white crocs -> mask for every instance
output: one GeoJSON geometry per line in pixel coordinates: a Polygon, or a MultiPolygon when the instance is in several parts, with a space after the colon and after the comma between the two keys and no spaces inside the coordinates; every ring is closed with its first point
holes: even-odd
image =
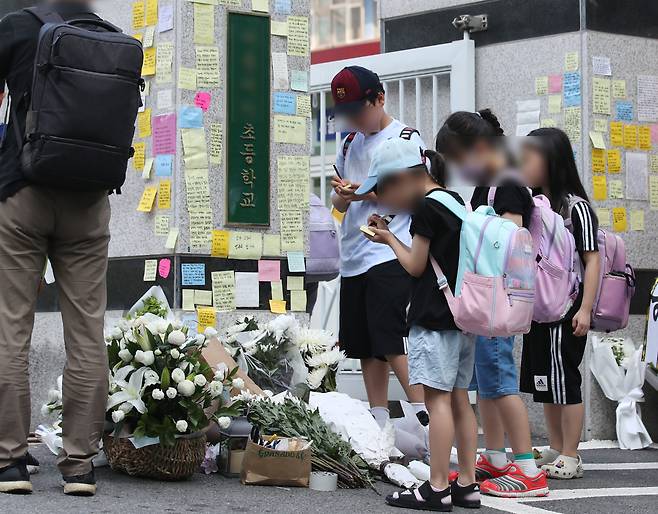
{"type": "Polygon", "coordinates": [[[562,479],[567,479],[582,478],[584,473],[583,469],[582,460],[580,456],[576,458],[560,455],[553,462],[541,466],[541,468],[549,478],[562,479]]]}

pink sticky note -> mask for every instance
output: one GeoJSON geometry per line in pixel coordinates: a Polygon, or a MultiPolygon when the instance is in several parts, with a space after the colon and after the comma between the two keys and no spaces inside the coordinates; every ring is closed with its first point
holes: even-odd
{"type": "Polygon", "coordinates": [[[554,75],[548,75],[548,93],[562,93],[562,74],[556,74],[554,75]]]}
{"type": "Polygon", "coordinates": [[[176,153],[176,114],[172,113],[153,117],[152,121],[153,137],[153,156],[169,154],[170,155],[176,153]]]}
{"type": "Polygon", "coordinates": [[[658,124],[652,124],[650,128],[651,134],[652,143],[655,145],[658,144],[658,124]]]}
{"type": "Polygon", "coordinates": [[[259,260],[258,265],[259,281],[264,282],[276,282],[281,280],[280,261],[278,260],[259,260]]]}
{"type": "Polygon", "coordinates": [[[200,91],[195,94],[194,104],[199,107],[205,112],[209,109],[211,102],[211,93],[207,92],[200,91]]]}
{"type": "Polygon", "coordinates": [[[160,277],[164,278],[166,279],[169,275],[171,268],[171,260],[166,258],[159,261],[158,270],[160,277]]]}

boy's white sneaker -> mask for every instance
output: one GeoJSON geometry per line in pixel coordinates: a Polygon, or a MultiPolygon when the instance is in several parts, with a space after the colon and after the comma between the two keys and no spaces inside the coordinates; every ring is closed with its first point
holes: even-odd
{"type": "Polygon", "coordinates": [[[582,478],[584,473],[581,456],[573,457],[559,455],[554,462],[541,466],[541,468],[549,478],[562,479],[582,478]]]}

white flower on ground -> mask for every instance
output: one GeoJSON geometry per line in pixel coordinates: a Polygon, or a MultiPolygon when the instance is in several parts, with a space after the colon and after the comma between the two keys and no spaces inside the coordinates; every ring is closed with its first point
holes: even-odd
{"type": "Polygon", "coordinates": [[[223,381],[226,376],[228,372],[228,367],[225,363],[221,362],[216,365],[215,379],[217,380],[221,380],[223,381]]]}
{"type": "Polygon", "coordinates": [[[121,410],[116,410],[112,412],[112,419],[114,423],[118,423],[124,419],[125,417],[125,413],[121,410]]]}
{"type": "Polygon", "coordinates": [[[220,428],[222,429],[226,429],[230,426],[231,422],[231,418],[224,416],[217,418],[217,423],[220,428]]]}
{"type": "Polygon", "coordinates": [[[166,396],[170,399],[174,399],[177,395],[177,391],[175,388],[171,387],[169,387],[166,391],[166,396]]]}
{"type": "Polygon", "coordinates": [[[263,390],[263,394],[267,397],[270,398],[274,396],[274,393],[270,390],[263,390]]]}
{"type": "Polygon", "coordinates": [[[223,385],[221,381],[212,381],[209,385],[209,390],[212,397],[214,398],[222,394],[223,390],[223,385]]]}
{"type": "Polygon", "coordinates": [[[242,323],[238,324],[228,328],[226,332],[228,336],[230,336],[240,332],[242,332],[248,327],[247,323],[242,323]]]}
{"type": "Polygon", "coordinates": [[[124,349],[118,352],[118,354],[119,358],[126,363],[132,361],[133,357],[129,350],[128,349],[124,349]]]}
{"type": "Polygon", "coordinates": [[[307,379],[307,383],[309,387],[313,390],[318,388],[322,383],[329,370],[328,366],[324,366],[313,369],[309,373],[307,379]]]}
{"type": "Polygon", "coordinates": [[[151,386],[156,384],[160,382],[160,378],[157,372],[152,369],[148,369],[145,373],[144,380],[145,387],[151,386]]]}
{"type": "Polygon", "coordinates": [[[184,371],[185,371],[187,367],[188,367],[190,363],[187,361],[182,361],[178,364],[178,368],[184,371]]]}
{"type": "Polygon", "coordinates": [[[308,352],[313,354],[333,348],[336,343],[336,339],[331,332],[319,329],[303,328],[296,334],[295,343],[302,352],[308,352]]]}
{"type": "Polygon", "coordinates": [[[188,380],[184,380],[177,384],[177,391],[183,396],[188,397],[194,394],[196,389],[195,385],[192,381],[188,380]]]}
{"type": "Polygon", "coordinates": [[[176,422],[176,426],[175,424],[177,430],[182,433],[186,432],[188,428],[188,424],[187,421],[183,420],[180,420],[176,422]]]}
{"type": "Polygon", "coordinates": [[[124,336],[123,331],[120,327],[116,326],[112,329],[110,336],[113,339],[120,339],[124,336]]]}
{"type": "Polygon", "coordinates": [[[309,367],[314,368],[324,366],[332,366],[340,362],[345,358],[345,354],[337,347],[331,350],[307,357],[306,361],[309,367]]]}
{"type": "Polygon", "coordinates": [[[243,379],[238,377],[232,380],[232,387],[237,389],[242,390],[245,388],[245,383],[243,379]]]}
{"type": "Polygon", "coordinates": [[[175,368],[172,372],[171,374],[171,378],[175,383],[179,383],[185,380],[185,374],[183,370],[179,368],[175,368]]]}
{"type": "Polygon", "coordinates": [[[118,405],[128,402],[140,413],[146,412],[146,406],[142,399],[144,391],[144,376],[148,368],[142,367],[132,373],[128,381],[124,379],[119,379],[115,377],[115,384],[120,390],[109,397],[106,409],[109,410],[118,405]]]}
{"type": "Polygon", "coordinates": [[[169,335],[167,340],[169,344],[176,346],[181,346],[186,340],[186,335],[180,330],[173,330],[169,335]]]}
{"type": "Polygon", "coordinates": [[[180,354],[179,350],[176,349],[172,349],[170,352],[170,356],[174,359],[176,360],[180,358],[180,354]]]}
{"type": "Polygon", "coordinates": [[[156,324],[156,330],[158,334],[164,335],[169,327],[169,323],[167,321],[164,320],[160,321],[156,324]]]}
{"type": "Polygon", "coordinates": [[[165,396],[165,393],[160,389],[154,389],[151,394],[153,399],[159,401],[159,400],[163,400],[165,396]]]}
{"type": "Polygon", "coordinates": [[[217,336],[218,334],[217,330],[213,327],[208,326],[204,331],[204,336],[208,339],[210,339],[217,336]]]}
{"type": "Polygon", "coordinates": [[[135,360],[141,363],[145,366],[149,366],[153,364],[155,359],[154,352],[152,351],[147,351],[137,350],[135,354],[135,360]]]}
{"type": "Polygon", "coordinates": [[[196,375],[194,379],[194,384],[197,386],[202,387],[206,385],[207,381],[207,380],[204,375],[200,374],[198,375],[196,375]]]}
{"type": "Polygon", "coordinates": [[[155,355],[157,356],[161,356],[162,354],[161,350],[160,349],[156,349],[154,352],[155,355]]]}
{"type": "Polygon", "coordinates": [[[298,323],[294,316],[290,315],[281,315],[269,322],[267,326],[268,331],[274,334],[275,337],[279,342],[286,332],[290,336],[294,336],[299,328],[298,323]]]}

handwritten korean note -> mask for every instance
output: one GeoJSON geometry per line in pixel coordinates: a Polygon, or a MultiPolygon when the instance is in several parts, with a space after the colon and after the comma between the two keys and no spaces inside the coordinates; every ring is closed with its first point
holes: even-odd
{"type": "Polygon", "coordinates": [[[546,95],[548,91],[548,76],[540,76],[535,78],[535,94],[540,96],[542,95],[546,95]]]}
{"type": "Polygon", "coordinates": [[[303,70],[291,70],[290,73],[291,81],[290,88],[295,91],[305,92],[309,92],[309,84],[308,72],[303,70]]]}
{"type": "Polygon", "coordinates": [[[307,118],[299,116],[274,115],[274,142],[279,143],[283,143],[303,145],[307,144],[307,118]]]}
{"type": "Polygon", "coordinates": [[[650,75],[638,75],[637,80],[637,115],[639,121],[658,121],[658,76],[650,75]]]}
{"type": "Polygon", "coordinates": [[[258,308],[260,304],[259,289],[260,288],[259,284],[258,273],[252,272],[235,272],[235,306],[239,308],[258,308]]]}
{"type": "Polygon", "coordinates": [[[134,30],[139,30],[145,27],[145,4],[143,0],[133,2],[132,7],[132,26],[134,30]]]}
{"type": "Polygon", "coordinates": [[[145,160],[146,146],[144,142],[138,142],[133,144],[134,151],[133,162],[134,169],[137,171],[142,172],[145,164],[145,160]]]}
{"type": "Polygon", "coordinates": [[[564,74],[563,89],[564,105],[567,107],[573,107],[581,104],[581,76],[579,72],[570,72],[564,74]]]}
{"type": "Polygon", "coordinates": [[[208,169],[208,161],[207,148],[205,134],[205,129],[201,128],[181,129],[181,135],[183,143],[185,167],[191,169],[208,169]]]}
{"type": "Polygon", "coordinates": [[[271,33],[273,36],[288,37],[288,24],[287,20],[283,21],[271,20],[271,33]]]}
{"type": "Polygon", "coordinates": [[[277,160],[278,165],[277,184],[277,192],[278,208],[281,210],[291,210],[304,209],[308,207],[308,201],[310,194],[310,160],[308,156],[279,156],[277,160]]]}
{"type": "Polygon", "coordinates": [[[205,286],[206,282],[206,272],[204,263],[181,263],[181,278],[183,286],[205,286]]]}
{"type": "Polygon", "coordinates": [[[621,154],[620,150],[616,149],[607,150],[607,154],[608,170],[609,173],[620,173],[622,164],[621,163],[621,154]]]}
{"type": "Polygon", "coordinates": [[[168,215],[156,215],[155,218],[155,223],[154,232],[156,236],[163,236],[161,237],[167,236],[169,232],[170,218],[168,215]]]}
{"type": "Polygon", "coordinates": [[[193,91],[197,89],[197,71],[195,68],[183,67],[179,67],[178,84],[178,89],[191,90],[193,91]]]}
{"type": "Polygon", "coordinates": [[[142,112],[138,113],[137,117],[138,133],[138,137],[143,138],[150,137],[152,132],[151,121],[151,116],[152,112],[151,109],[146,109],[142,112]]]}
{"type": "Polygon", "coordinates": [[[310,95],[301,94],[296,96],[296,114],[299,116],[304,116],[311,117],[312,113],[310,95]]]}
{"type": "Polygon", "coordinates": [[[215,19],[215,8],[213,4],[195,3],[194,6],[194,43],[200,45],[214,45],[215,19]]]}
{"type": "Polygon", "coordinates": [[[649,168],[651,172],[657,173],[658,171],[658,155],[652,154],[650,155],[649,156],[649,168]]]}
{"type": "Polygon", "coordinates": [[[165,154],[172,155],[176,153],[176,114],[172,113],[157,116],[153,118],[153,136],[152,147],[153,155],[156,156],[165,154]]]}
{"type": "Polygon", "coordinates": [[[296,312],[305,312],[307,305],[307,294],[305,290],[296,290],[290,292],[291,306],[291,311],[296,312]]]}
{"type": "Polygon", "coordinates": [[[626,195],[628,199],[648,201],[648,191],[647,187],[648,173],[648,158],[646,153],[634,152],[626,152],[626,195]]]}
{"type": "Polygon", "coordinates": [[[149,26],[153,26],[157,24],[158,20],[158,0],[146,0],[145,13],[145,25],[149,26]]]}
{"type": "Polygon", "coordinates": [[[210,107],[212,99],[211,92],[200,91],[196,93],[194,101],[195,106],[199,107],[204,111],[202,112],[207,112],[210,107]]]}
{"type": "Polygon", "coordinates": [[[658,210],[658,175],[649,175],[649,187],[650,209],[653,210],[658,210]]]}
{"type": "Polygon", "coordinates": [[[309,55],[309,28],[308,17],[302,16],[288,16],[288,28],[289,32],[288,37],[288,55],[295,56],[301,56],[303,57],[309,55]]]}
{"type": "Polygon", "coordinates": [[[605,114],[609,115],[611,113],[610,109],[611,97],[611,83],[610,79],[598,77],[593,77],[593,112],[596,114],[605,114]]]}
{"type": "Polygon", "coordinates": [[[197,305],[208,306],[212,306],[213,302],[212,291],[207,290],[203,290],[195,289],[194,292],[194,304],[197,305]]]}
{"type": "Polygon", "coordinates": [[[617,79],[612,81],[612,94],[613,98],[618,99],[625,99],[627,95],[626,90],[626,81],[617,79]]]}
{"type": "Polygon", "coordinates": [[[610,141],[612,146],[623,146],[623,124],[620,122],[610,122],[610,141]]]}
{"type": "Polygon", "coordinates": [[[615,179],[608,181],[609,193],[609,199],[624,199],[623,188],[623,181],[615,179]]]}
{"type": "Polygon", "coordinates": [[[213,226],[212,212],[208,211],[191,211],[189,214],[189,223],[190,245],[193,249],[205,252],[207,252],[210,245],[211,233],[213,226]]]}
{"type": "Polygon", "coordinates": [[[236,259],[249,259],[258,260],[262,255],[262,235],[257,232],[245,232],[236,231],[231,232],[229,248],[229,257],[236,259]]]}
{"type": "Polygon", "coordinates": [[[198,87],[207,87],[211,88],[220,86],[219,77],[219,48],[216,46],[196,46],[196,53],[197,83],[198,87]]]}
{"type": "Polygon", "coordinates": [[[288,58],[287,54],[284,52],[272,52],[272,71],[273,89],[284,90],[288,90],[290,87],[289,81],[288,58]]]}
{"type": "MultiPolygon", "coordinates": [[[[292,273],[296,273],[298,272],[302,273],[306,271],[305,264],[305,260],[303,252],[299,251],[287,251],[288,271],[292,273]]],[[[658,176],[655,177],[658,179],[658,176]]]]}
{"type": "Polygon", "coordinates": [[[593,148],[591,153],[592,171],[601,173],[605,172],[606,162],[606,151],[598,148],[593,148]]]}
{"type": "Polygon", "coordinates": [[[630,227],[631,231],[645,231],[645,212],[642,210],[631,210],[630,213],[630,227]]]}
{"type": "Polygon", "coordinates": [[[612,209],[613,227],[614,232],[625,232],[627,229],[627,217],[626,208],[622,207],[617,207],[612,209]]]}
{"type": "Polygon", "coordinates": [[[298,210],[294,211],[279,211],[281,228],[281,249],[284,251],[303,251],[304,247],[303,215],[301,211],[298,210]]]}
{"type": "Polygon", "coordinates": [[[596,213],[599,223],[599,227],[611,227],[612,223],[611,222],[611,214],[610,209],[604,208],[597,208],[596,213]]]}
{"type": "Polygon", "coordinates": [[[615,116],[617,120],[628,121],[633,121],[633,103],[630,101],[617,101],[615,104],[615,116]]]}
{"type": "Polygon", "coordinates": [[[628,149],[633,149],[637,148],[638,144],[637,137],[637,126],[633,125],[623,125],[623,146],[628,149]]]}
{"type": "Polygon", "coordinates": [[[651,133],[650,127],[647,125],[640,125],[638,128],[638,138],[639,148],[643,150],[651,150],[652,146],[651,133]]]}
{"type": "Polygon", "coordinates": [[[605,175],[593,175],[592,180],[593,190],[593,194],[594,200],[602,201],[607,199],[607,180],[605,175]]]}
{"type": "Polygon", "coordinates": [[[280,260],[259,260],[258,265],[258,271],[259,281],[266,282],[275,282],[281,280],[280,260]]]}
{"type": "Polygon", "coordinates": [[[214,257],[221,257],[225,258],[228,257],[229,249],[229,245],[230,233],[225,230],[212,230],[211,255],[214,257]]]}
{"type": "Polygon", "coordinates": [[[230,311],[235,310],[235,275],[233,270],[227,271],[212,272],[211,276],[212,282],[213,303],[215,308],[220,311],[230,311]]]}
{"type": "Polygon", "coordinates": [[[209,157],[211,165],[212,164],[220,165],[222,163],[223,151],[223,123],[211,123],[210,128],[210,153],[209,157]]]}
{"type": "Polygon", "coordinates": [[[172,30],[174,27],[174,8],[172,3],[164,3],[159,7],[158,18],[158,33],[166,32],[172,30]]]}
{"type": "Polygon", "coordinates": [[[156,175],[161,177],[166,176],[171,176],[173,172],[173,155],[158,155],[155,159],[155,167],[156,175]]]}
{"type": "Polygon", "coordinates": [[[562,93],[562,74],[553,74],[548,76],[548,93],[552,94],[557,93],[562,93]]]}
{"type": "Polygon", "coordinates": [[[153,282],[156,280],[157,264],[158,261],[155,259],[149,259],[145,261],[143,280],[146,282],[153,282]]]}
{"type": "Polygon", "coordinates": [[[304,276],[288,276],[286,282],[287,290],[291,291],[296,290],[304,290],[304,276]]]}
{"type": "MultiPolygon", "coordinates": [[[[156,50],[157,59],[156,66],[156,82],[159,84],[169,84],[173,83],[173,63],[174,45],[170,42],[164,42],[157,45],[156,50]]],[[[166,107],[160,107],[160,100],[158,103],[158,108],[163,109],[170,109],[173,105],[173,99],[166,107]]]]}
{"type": "Polygon", "coordinates": [[[594,131],[598,132],[607,133],[608,131],[608,123],[607,119],[596,118],[595,120],[594,118],[594,131]]]}
{"type": "Polygon", "coordinates": [[[548,100],[548,104],[549,114],[559,114],[562,109],[562,96],[557,94],[552,94],[554,95],[549,95],[548,100]]]}
{"type": "Polygon", "coordinates": [[[182,310],[187,311],[195,311],[195,294],[193,289],[182,289],[182,310]]]}
{"type": "Polygon", "coordinates": [[[270,311],[275,314],[286,314],[286,301],[284,300],[276,300],[272,299],[269,301],[270,307],[270,311]]]}
{"type": "Polygon", "coordinates": [[[208,327],[215,327],[216,323],[216,311],[214,307],[200,307],[197,309],[198,331],[202,332],[208,327]]]}
{"type": "Polygon", "coordinates": [[[569,52],[565,54],[565,62],[564,67],[565,71],[572,72],[578,70],[579,64],[579,52],[569,52]]]}
{"type": "Polygon", "coordinates": [[[142,70],[142,76],[146,77],[155,75],[156,71],[157,52],[155,47],[144,48],[144,60],[142,70]]]}
{"type": "Polygon", "coordinates": [[[186,169],[185,174],[186,192],[187,208],[189,212],[206,212],[210,211],[210,198],[208,174],[208,169],[186,169]]]}
{"type": "Polygon", "coordinates": [[[166,210],[171,208],[171,179],[166,179],[159,182],[158,193],[158,209],[162,209],[166,210]]]}
{"type": "Polygon", "coordinates": [[[144,190],[138,206],[137,211],[146,213],[151,212],[157,193],[157,187],[146,187],[144,190]]]}
{"type": "Polygon", "coordinates": [[[296,95],[289,93],[280,92],[276,92],[272,94],[273,100],[272,108],[273,112],[287,114],[292,115],[296,114],[296,95]]]}

